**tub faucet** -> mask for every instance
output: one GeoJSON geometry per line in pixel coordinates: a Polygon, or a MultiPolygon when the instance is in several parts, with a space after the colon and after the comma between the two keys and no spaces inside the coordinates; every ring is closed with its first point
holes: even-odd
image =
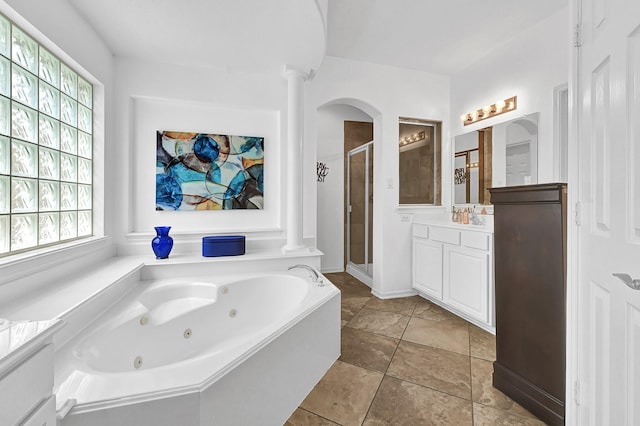
{"type": "Polygon", "coordinates": [[[319,273],[315,269],[310,266],[302,264],[298,264],[288,268],[288,270],[290,270],[296,268],[300,268],[308,270],[312,275],[312,282],[316,283],[320,286],[324,286],[324,283],[319,273]]]}

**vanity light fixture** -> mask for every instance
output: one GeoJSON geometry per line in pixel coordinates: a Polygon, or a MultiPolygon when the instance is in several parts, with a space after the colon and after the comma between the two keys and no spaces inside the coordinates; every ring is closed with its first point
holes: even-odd
{"type": "Polygon", "coordinates": [[[499,115],[508,112],[513,111],[517,109],[517,96],[513,96],[502,101],[499,101],[493,104],[485,106],[469,113],[463,114],[460,117],[464,125],[469,125],[479,121],[499,115]]]}
{"type": "Polygon", "coordinates": [[[421,140],[425,140],[426,139],[426,135],[425,131],[421,131],[411,135],[400,138],[399,143],[400,146],[404,146],[421,140]]]}

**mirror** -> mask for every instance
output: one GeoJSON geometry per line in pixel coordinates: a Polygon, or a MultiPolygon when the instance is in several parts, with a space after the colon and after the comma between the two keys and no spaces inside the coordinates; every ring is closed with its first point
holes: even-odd
{"type": "Polygon", "coordinates": [[[441,122],[400,117],[399,124],[399,138],[398,142],[399,158],[399,205],[441,205],[441,122]]]}
{"type": "Polygon", "coordinates": [[[534,113],[476,131],[456,136],[454,140],[453,178],[454,196],[454,204],[489,204],[491,200],[487,188],[533,184],[537,183],[538,127],[538,119],[539,113],[534,113]]]}

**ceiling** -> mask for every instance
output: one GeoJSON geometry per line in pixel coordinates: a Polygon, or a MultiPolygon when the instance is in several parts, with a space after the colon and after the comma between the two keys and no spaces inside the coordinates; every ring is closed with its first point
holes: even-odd
{"type": "Polygon", "coordinates": [[[284,64],[315,69],[319,67],[325,52],[333,56],[451,75],[456,74],[504,43],[519,32],[540,21],[567,5],[567,0],[538,0],[534,1],[502,0],[479,1],[463,0],[328,0],[327,39],[316,1],[288,0],[109,0],[68,0],[81,15],[94,27],[115,55],[172,63],[189,63],[193,65],[252,71],[282,70],[284,64]]]}
{"type": "Polygon", "coordinates": [[[333,56],[451,75],[458,73],[506,42],[516,34],[548,17],[568,4],[568,0],[492,0],[486,1],[450,0],[329,0],[327,53],[333,56]]]}
{"type": "Polygon", "coordinates": [[[100,0],[67,0],[90,24],[106,43],[114,55],[170,63],[254,72],[274,71],[283,72],[284,64],[301,68],[317,68],[321,63],[326,46],[324,22],[315,0],[100,0]]]}

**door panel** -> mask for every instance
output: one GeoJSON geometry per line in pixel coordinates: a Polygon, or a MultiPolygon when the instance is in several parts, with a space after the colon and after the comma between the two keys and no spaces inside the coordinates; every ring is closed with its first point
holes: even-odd
{"type": "MultiPolygon", "coordinates": [[[[627,90],[629,97],[629,111],[628,118],[629,132],[628,157],[631,164],[640,164],[640,120],[636,119],[640,116],[640,26],[633,31],[628,40],[629,64],[629,75],[628,80],[629,86],[627,90]]],[[[640,172],[637,168],[631,167],[628,176],[628,184],[631,191],[631,195],[634,202],[630,204],[631,210],[630,214],[631,220],[630,239],[636,243],[640,243],[640,172]]]]}
{"type": "Polygon", "coordinates": [[[422,240],[414,239],[413,248],[413,258],[412,263],[414,270],[414,281],[413,286],[420,291],[435,297],[441,300],[443,295],[443,245],[440,243],[436,243],[426,240],[422,240]]]}
{"type": "Polygon", "coordinates": [[[640,309],[632,305],[627,305],[627,318],[626,322],[629,324],[628,333],[626,339],[629,344],[629,351],[626,362],[627,371],[629,372],[627,385],[628,393],[626,402],[627,406],[629,423],[635,425],[640,424],[640,404],[637,403],[640,401],[640,364],[638,360],[640,360],[640,309]]]}
{"type": "Polygon", "coordinates": [[[373,141],[350,150],[347,154],[347,253],[347,270],[365,274],[361,278],[372,278],[373,274],[373,156],[373,141]]]}
{"type": "Polygon", "coordinates": [[[577,406],[577,418],[569,422],[577,425],[639,425],[640,374],[638,370],[640,339],[640,291],[631,288],[612,273],[626,273],[634,279],[640,279],[640,191],[638,179],[638,165],[640,161],[640,105],[640,3],[636,0],[576,0],[574,4],[580,6],[582,35],[578,58],[577,108],[578,130],[577,138],[578,180],[569,184],[578,185],[577,196],[580,203],[580,225],[576,228],[579,251],[577,261],[578,344],[577,357],[577,383],[570,398],[577,406]]]}
{"type": "Polygon", "coordinates": [[[348,261],[360,267],[364,266],[365,250],[364,244],[365,238],[365,204],[366,196],[365,192],[366,164],[366,155],[365,151],[360,151],[355,153],[349,153],[348,179],[349,191],[349,206],[348,217],[349,223],[348,261]]]}
{"type": "Polygon", "coordinates": [[[463,312],[483,322],[488,322],[488,297],[489,291],[488,286],[489,254],[461,247],[445,247],[445,268],[447,272],[445,289],[447,293],[445,298],[446,302],[463,312]]]}

